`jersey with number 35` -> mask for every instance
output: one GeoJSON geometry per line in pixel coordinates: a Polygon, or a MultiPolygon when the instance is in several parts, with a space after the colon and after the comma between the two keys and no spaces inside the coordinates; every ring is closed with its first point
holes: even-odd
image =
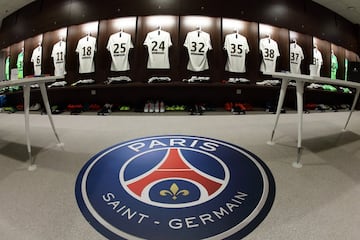
{"type": "Polygon", "coordinates": [[[78,42],[76,50],[79,56],[79,73],[90,73],[95,71],[94,56],[94,54],[96,50],[96,38],[91,36],[87,36],[82,38],[81,38],[78,42]]]}
{"type": "Polygon", "coordinates": [[[120,33],[115,33],[110,36],[107,45],[107,49],[110,53],[112,58],[111,69],[111,71],[126,71],[130,69],[130,65],[128,60],[129,50],[134,47],[132,42],[131,39],[131,35],[127,33],[123,32],[118,32],[120,33]]]}
{"type": "Polygon", "coordinates": [[[207,52],[212,49],[211,41],[210,36],[209,34],[203,31],[202,31],[194,30],[196,31],[188,32],[185,40],[184,45],[187,49],[188,54],[189,58],[187,69],[191,71],[203,71],[208,69],[209,68],[207,56],[207,52]]]}
{"type": "Polygon", "coordinates": [[[169,33],[165,31],[161,30],[154,30],[156,31],[149,32],[147,35],[143,44],[147,46],[148,52],[148,57],[147,68],[152,69],[169,69],[170,67],[169,56],[169,47],[172,46],[171,38],[169,33]]]}
{"type": "Polygon", "coordinates": [[[245,62],[246,58],[246,54],[249,52],[249,48],[248,43],[246,37],[243,36],[237,33],[234,33],[226,35],[225,39],[224,48],[227,52],[228,58],[225,66],[225,70],[231,72],[244,73],[246,70],[245,62]]]}
{"type": "Polygon", "coordinates": [[[260,42],[259,47],[262,54],[263,59],[261,63],[260,70],[260,71],[264,73],[268,73],[275,72],[276,68],[276,63],[277,59],[280,55],[277,42],[272,39],[268,38],[264,38],[260,40],[260,42]]]}

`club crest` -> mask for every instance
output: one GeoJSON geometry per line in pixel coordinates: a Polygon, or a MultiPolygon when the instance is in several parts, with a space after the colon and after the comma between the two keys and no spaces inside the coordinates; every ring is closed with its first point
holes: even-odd
{"type": "Polygon", "coordinates": [[[116,239],[239,239],[249,234],[265,217],[270,210],[275,196],[275,184],[271,173],[264,163],[257,157],[246,150],[236,146],[219,140],[200,137],[175,135],[141,138],[118,144],[102,151],[89,160],[81,170],[76,181],[75,193],[80,210],[92,226],[107,238],[116,239]]]}

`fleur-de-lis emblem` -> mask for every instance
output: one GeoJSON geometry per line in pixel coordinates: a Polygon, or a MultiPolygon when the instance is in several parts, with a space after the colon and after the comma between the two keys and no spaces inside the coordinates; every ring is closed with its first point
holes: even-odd
{"type": "Polygon", "coordinates": [[[165,196],[169,195],[172,196],[172,199],[175,200],[177,199],[179,195],[185,196],[189,195],[190,192],[187,190],[180,190],[177,184],[173,183],[170,188],[170,192],[169,190],[161,190],[160,193],[161,196],[165,196]]]}

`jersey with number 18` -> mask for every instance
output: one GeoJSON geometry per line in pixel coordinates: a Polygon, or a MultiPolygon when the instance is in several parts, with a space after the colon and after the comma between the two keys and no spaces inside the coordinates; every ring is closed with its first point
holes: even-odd
{"type": "Polygon", "coordinates": [[[79,57],[79,73],[90,73],[95,71],[94,54],[96,50],[96,38],[91,36],[85,36],[79,40],[77,45],[76,52],[78,53],[79,57]]]}

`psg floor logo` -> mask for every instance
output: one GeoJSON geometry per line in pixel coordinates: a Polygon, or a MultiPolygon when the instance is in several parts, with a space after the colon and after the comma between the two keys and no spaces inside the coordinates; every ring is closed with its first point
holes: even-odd
{"type": "Polygon", "coordinates": [[[199,137],[178,135],[174,136],[168,135],[137,139],[118,144],[102,151],[89,160],[81,170],[76,181],[75,193],[79,208],[84,216],[93,227],[108,239],[140,239],[163,240],[240,239],[252,232],[266,216],[270,210],[275,196],[275,183],[272,175],[268,168],[258,157],[246,150],[234,145],[214,139],[199,137]]]}

